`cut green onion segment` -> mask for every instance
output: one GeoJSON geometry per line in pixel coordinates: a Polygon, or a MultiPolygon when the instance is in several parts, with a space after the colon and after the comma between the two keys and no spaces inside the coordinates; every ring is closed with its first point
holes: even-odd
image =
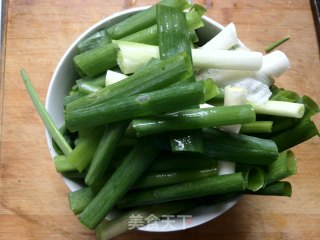
{"type": "Polygon", "coordinates": [[[224,125],[229,124],[247,123],[255,121],[255,113],[250,105],[239,105],[237,106],[226,106],[207,108],[184,110],[177,112],[161,115],[157,116],[153,118],[142,118],[133,120],[133,127],[136,131],[138,136],[170,131],[193,129],[208,127],[212,127],[224,125]]]}
{"type": "Polygon", "coordinates": [[[255,121],[255,122],[243,124],[241,126],[240,133],[271,133],[272,131],[273,125],[273,121],[255,121]]]}
{"type": "Polygon", "coordinates": [[[66,141],[63,136],[58,129],[41,101],[30,81],[25,70],[21,68],[20,73],[25,85],[28,92],[35,107],[48,131],[65,155],[69,155],[72,151],[72,149],[66,141]]]}
{"type": "Polygon", "coordinates": [[[290,39],[290,36],[287,36],[269,45],[265,48],[265,51],[268,53],[269,52],[280,45],[286,41],[290,39]]]}
{"type": "Polygon", "coordinates": [[[270,100],[264,104],[251,104],[258,115],[259,114],[263,114],[279,116],[285,117],[302,118],[304,114],[305,108],[304,104],[298,103],[275,101],[270,100]]]}

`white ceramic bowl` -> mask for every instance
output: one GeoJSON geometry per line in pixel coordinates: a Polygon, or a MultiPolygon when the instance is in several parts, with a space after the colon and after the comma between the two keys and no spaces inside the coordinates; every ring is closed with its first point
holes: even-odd
{"type": "MultiPolygon", "coordinates": [[[[117,13],[105,18],[88,29],[76,39],[65,53],[61,59],[53,74],[48,90],[45,106],[57,126],[62,126],[64,122],[63,107],[63,99],[69,92],[75,80],[78,79],[72,60],[73,57],[76,53],[76,45],[83,39],[102,28],[109,27],[118,22],[146,8],[146,7],[131,9],[117,13]]],[[[194,227],[207,222],[219,216],[235,205],[239,198],[235,198],[226,202],[209,206],[200,206],[190,211],[180,214],[184,216],[173,218],[169,218],[170,222],[166,221],[160,222],[156,224],[146,226],[139,228],[140,230],[154,232],[165,232],[181,230],[188,228],[194,227]]],[[[203,17],[204,24],[205,26],[197,31],[199,38],[202,42],[206,42],[218,33],[223,27],[222,25],[207,17],[203,17]]],[[[75,191],[81,188],[82,186],[72,180],[62,177],[65,183],[71,191],[75,191]]],[[[52,145],[52,141],[50,135],[46,131],[46,139],[52,158],[56,155],[52,145]]],[[[116,214],[116,212],[112,212],[107,218],[111,218],[116,214]]]]}

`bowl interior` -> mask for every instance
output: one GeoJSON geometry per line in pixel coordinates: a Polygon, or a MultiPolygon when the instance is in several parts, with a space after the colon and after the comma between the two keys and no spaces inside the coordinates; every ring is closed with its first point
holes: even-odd
{"type": "MultiPolygon", "coordinates": [[[[144,7],[140,8],[135,8],[117,13],[105,18],[88,29],[76,39],[65,53],[61,59],[53,74],[48,90],[45,107],[58,127],[62,126],[64,122],[63,109],[63,99],[69,92],[75,80],[78,79],[72,60],[73,57],[76,53],[76,46],[80,41],[98,30],[108,27],[146,8],[144,7]]],[[[222,214],[236,204],[238,197],[236,197],[228,201],[212,205],[200,206],[190,211],[186,212],[175,218],[171,217],[168,220],[149,225],[139,228],[141,231],[164,232],[181,230],[197,226],[213,219],[222,214]]],[[[204,27],[197,30],[198,35],[202,42],[206,42],[223,29],[223,26],[208,17],[203,17],[204,27]]],[[[76,182],[67,178],[63,177],[65,183],[72,192],[82,188],[82,186],[76,182]]],[[[46,130],[46,138],[50,153],[53,158],[56,154],[53,147],[51,138],[48,132],[46,130]]],[[[111,218],[118,213],[114,211],[107,218],[111,218]]]]}

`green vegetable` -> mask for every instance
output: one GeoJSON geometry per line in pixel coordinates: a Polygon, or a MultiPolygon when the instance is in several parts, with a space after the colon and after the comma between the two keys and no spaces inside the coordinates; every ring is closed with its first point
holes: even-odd
{"type": "Polygon", "coordinates": [[[108,44],[105,44],[98,47],[85,52],[81,54],[77,55],[73,58],[74,63],[77,67],[79,69],[85,74],[91,77],[97,76],[98,75],[113,67],[117,64],[116,58],[117,54],[115,48],[114,48],[112,43],[108,44]]]}
{"type": "Polygon", "coordinates": [[[155,149],[148,145],[142,140],[136,144],[134,148],[116,170],[111,177],[97,195],[90,203],[86,208],[79,216],[79,221],[89,228],[92,229],[96,228],[97,226],[115,205],[124,195],[150,164],[158,153],[158,150],[155,149]]]}
{"type": "Polygon", "coordinates": [[[204,129],[204,147],[205,155],[219,160],[237,162],[237,163],[252,164],[266,165],[270,164],[276,160],[278,156],[278,150],[276,145],[272,140],[258,138],[241,134],[231,134],[213,129],[204,129]]]}
{"type": "Polygon", "coordinates": [[[106,171],[120,141],[120,140],[129,124],[126,120],[125,122],[116,123],[108,125],[105,128],[102,136],[96,150],[85,179],[85,183],[90,186],[96,184],[106,171]]]}
{"type": "Polygon", "coordinates": [[[252,104],[253,107],[257,114],[265,114],[277,116],[289,117],[298,118],[302,118],[304,114],[305,108],[304,104],[289,102],[277,101],[273,101],[271,100],[264,104],[252,104]]]}
{"type": "Polygon", "coordinates": [[[111,43],[112,39],[110,35],[108,33],[106,29],[102,29],[104,30],[99,31],[85,39],[81,41],[77,44],[78,51],[81,53],[98,47],[105,44],[111,43]]]}
{"type": "Polygon", "coordinates": [[[102,127],[98,127],[96,128],[87,129],[83,130],[83,129],[79,132],[84,132],[84,134],[79,136],[79,140],[75,148],[67,157],[67,161],[72,165],[80,172],[81,172],[89,166],[97,148],[97,146],[101,137],[102,131],[102,127]]]}
{"type": "Polygon", "coordinates": [[[254,166],[245,165],[241,164],[237,164],[236,167],[236,171],[242,172],[243,175],[245,180],[246,188],[252,191],[257,191],[263,187],[264,187],[265,179],[263,170],[260,167],[254,166]]]}
{"type": "Polygon", "coordinates": [[[280,45],[286,41],[290,39],[290,36],[287,36],[269,45],[265,48],[265,52],[269,53],[267,52],[269,52],[280,45]]]}
{"type": "Polygon", "coordinates": [[[133,128],[137,131],[137,136],[141,136],[145,135],[169,131],[173,131],[191,129],[237,124],[249,123],[255,121],[255,113],[253,109],[250,105],[238,105],[234,106],[224,106],[208,108],[194,109],[182,110],[178,112],[170,113],[158,116],[138,119],[133,120],[133,128]]]}
{"type": "Polygon", "coordinates": [[[50,116],[46,110],[35,90],[30,81],[25,70],[21,68],[20,73],[22,78],[24,82],[26,88],[37,111],[41,118],[49,133],[58,145],[59,147],[65,155],[69,155],[72,151],[72,149],[66,141],[65,139],[58,129],[50,116]]]}
{"type": "MultiPolygon", "coordinates": [[[[143,29],[125,37],[121,38],[121,41],[126,41],[131,42],[142,43],[146,44],[157,45],[158,41],[158,35],[157,26],[156,24],[144,29],[143,29]]],[[[199,12],[199,9],[195,9],[193,8],[188,12],[186,14],[186,18],[188,25],[188,29],[189,31],[193,31],[203,26],[203,23],[201,17],[203,14],[203,12],[199,12]]]]}
{"type": "Polygon", "coordinates": [[[119,39],[139,31],[140,30],[147,28],[155,24],[156,22],[156,7],[161,4],[162,5],[171,7],[176,8],[180,11],[190,7],[186,0],[162,0],[158,4],[151,7],[138,13],[137,13],[130,17],[125,19],[122,21],[114,25],[107,30],[109,34],[114,38],[112,39],[119,39]]]}
{"type": "Polygon", "coordinates": [[[263,188],[255,192],[251,191],[247,191],[244,193],[249,194],[261,195],[274,196],[284,196],[291,197],[292,191],[292,187],[290,183],[291,182],[283,181],[278,181],[267,185],[263,188]]]}
{"type": "Polygon", "coordinates": [[[315,136],[320,136],[319,132],[316,126],[313,121],[308,118],[306,119],[301,121],[300,123],[293,127],[279,133],[275,135],[270,138],[272,140],[276,143],[280,153],[281,152],[284,151],[305,141],[315,136]]]}
{"type": "Polygon", "coordinates": [[[168,154],[161,154],[152,164],[148,169],[147,171],[149,172],[170,171],[177,171],[192,170],[211,169],[215,169],[216,174],[217,172],[217,164],[216,160],[207,157],[202,155],[180,154],[170,154],[166,153],[168,154]]]}
{"type": "Polygon", "coordinates": [[[74,214],[76,215],[82,212],[92,200],[94,198],[95,194],[92,188],[90,187],[85,187],[73,192],[70,192],[68,195],[69,201],[69,205],[74,214]]]}
{"type": "Polygon", "coordinates": [[[72,171],[77,170],[75,166],[74,166],[68,161],[66,156],[62,155],[58,155],[53,158],[53,161],[57,172],[61,172],[72,171]]]}
{"type": "Polygon", "coordinates": [[[103,74],[97,77],[91,77],[87,76],[83,78],[76,80],[76,85],[77,83],[78,87],[83,83],[89,83],[97,87],[103,87],[105,86],[105,82],[106,76],[107,75],[103,74]]]}
{"type": "Polygon", "coordinates": [[[195,170],[173,171],[155,172],[148,173],[141,177],[134,185],[132,189],[137,189],[155,187],[170,185],[174,184],[193,180],[207,177],[212,176],[216,176],[217,172],[215,168],[214,168],[209,169],[195,170]]]}
{"type": "Polygon", "coordinates": [[[240,133],[272,133],[273,121],[255,121],[255,122],[243,124],[241,126],[240,133]]]}
{"type": "Polygon", "coordinates": [[[279,155],[278,159],[269,165],[268,165],[264,167],[265,177],[265,183],[268,184],[281,180],[285,178],[293,175],[297,173],[296,159],[294,154],[292,151],[288,150],[281,153],[279,155]]]}
{"type": "MultiPolygon", "coordinates": [[[[65,118],[66,124],[69,130],[75,130],[91,126],[96,126],[113,122],[156,114],[163,112],[167,112],[179,110],[192,105],[203,103],[214,96],[216,92],[216,87],[212,81],[201,81],[172,87],[138,95],[109,100],[101,104],[86,108],[72,111],[65,110],[65,118]]],[[[124,82],[124,80],[118,83],[124,82]]]]}
{"type": "MultiPolygon", "coordinates": [[[[66,127],[64,123],[59,129],[60,132],[63,136],[69,145],[72,149],[75,147],[75,143],[74,142],[77,137],[78,137],[77,134],[73,133],[70,133],[66,127]]],[[[58,155],[63,155],[63,153],[62,151],[52,137],[52,145],[54,149],[58,155]]]]}
{"type": "Polygon", "coordinates": [[[102,87],[96,86],[92,84],[89,82],[84,82],[79,84],[78,83],[79,89],[79,91],[85,94],[96,92],[102,89],[102,87]]]}
{"type": "Polygon", "coordinates": [[[233,192],[242,192],[245,188],[245,181],[243,177],[242,173],[235,173],[226,175],[209,177],[190,181],[173,185],[162,187],[130,194],[127,195],[121,200],[117,204],[119,208],[126,208],[139,206],[170,201],[182,199],[192,198],[206,196],[214,194],[221,194],[233,192]]]}
{"type": "Polygon", "coordinates": [[[188,27],[186,18],[185,14],[178,9],[173,8],[161,5],[157,5],[156,8],[157,25],[158,33],[158,39],[160,55],[160,59],[166,59],[175,55],[179,53],[186,52],[191,58],[191,47],[189,37],[188,27]]]}

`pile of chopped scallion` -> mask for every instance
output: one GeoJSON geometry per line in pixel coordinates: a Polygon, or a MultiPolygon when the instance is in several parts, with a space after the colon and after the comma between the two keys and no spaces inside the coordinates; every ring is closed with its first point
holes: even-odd
{"type": "Polygon", "coordinates": [[[97,233],[97,239],[109,239],[128,230],[128,217],[133,214],[144,216],[152,214],[158,218],[163,215],[176,214],[193,208],[204,202],[210,203],[240,194],[291,196],[291,184],[282,180],[296,173],[296,159],[290,148],[320,134],[310,117],[319,112],[319,107],[310,97],[298,95],[294,92],[276,87],[273,81],[291,66],[284,52],[274,51],[264,56],[260,53],[251,51],[239,43],[234,23],[230,24],[201,47],[196,30],[204,26],[202,17],[206,10],[198,4],[190,5],[186,0],[162,0],[157,4],[105,29],[101,29],[77,44],[78,52],[73,59],[79,78],[64,100],[65,123],[59,130],[51,119],[29,81],[25,71],[21,69],[21,74],[33,102],[53,139],[57,156],[53,158],[56,170],[65,176],[83,183],[83,189],[69,193],[70,208],[79,218],[80,222],[97,233]],[[123,214],[107,222],[102,220],[115,208],[123,210],[123,214]]]}

